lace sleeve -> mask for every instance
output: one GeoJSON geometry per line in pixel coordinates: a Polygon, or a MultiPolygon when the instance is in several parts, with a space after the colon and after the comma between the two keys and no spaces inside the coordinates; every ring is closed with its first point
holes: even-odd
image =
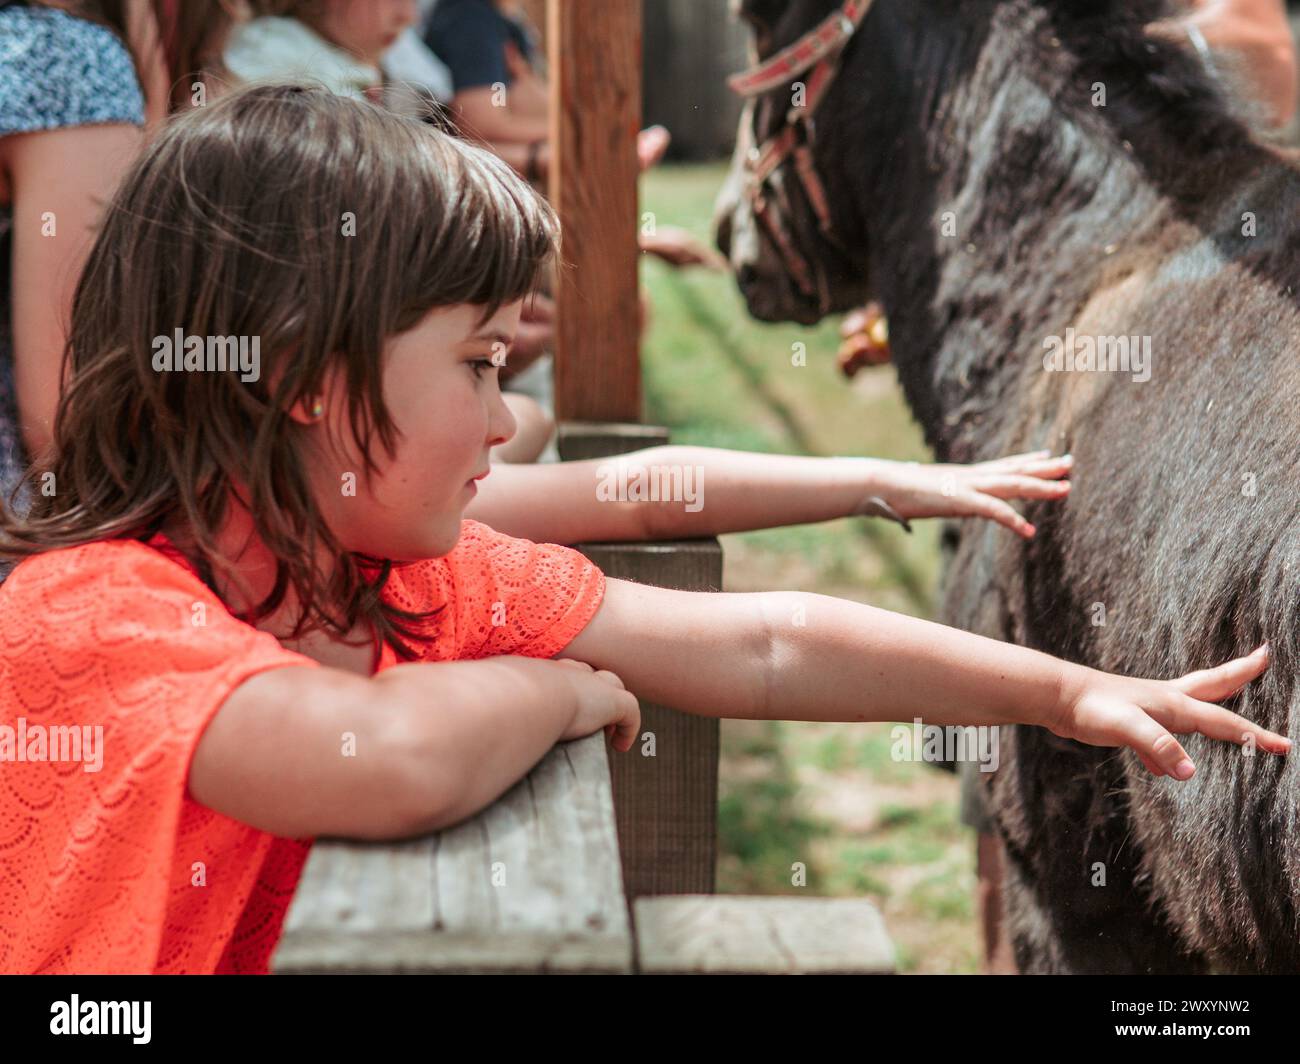
{"type": "Polygon", "coordinates": [[[274,667],[317,664],[231,616],[200,580],[143,543],[116,541],[50,552],[19,564],[0,592],[0,813],[0,972],[136,972],[153,970],[166,925],[169,882],[192,756],[203,730],[232,690],[255,673],[274,667]]]}
{"type": "Polygon", "coordinates": [[[460,541],[449,556],[400,568],[393,583],[393,601],[404,608],[422,610],[443,607],[430,630],[425,660],[449,660],[513,654],[535,657],[554,657],[591,621],[603,599],[606,578],[597,566],[574,549],[552,544],[541,544],[506,536],[481,523],[463,521],[460,541]]]}

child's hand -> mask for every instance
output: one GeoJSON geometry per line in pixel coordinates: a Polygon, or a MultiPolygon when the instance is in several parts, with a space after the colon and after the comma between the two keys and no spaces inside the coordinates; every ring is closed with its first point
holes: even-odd
{"type": "Polygon", "coordinates": [[[671,140],[671,136],[668,130],[660,125],[655,125],[639,131],[637,138],[637,153],[639,166],[642,171],[650,169],[661,160],[671,140]]]}
{"type": "Polygon", "coordinates": [[[696,238],[688,231],[675,226],[659,226],[653,234],[643,234],[638,238],[641,252],[655,255],[671,266],[678,268],[686,266],[701,266],[714,271],[724,271],[728,269],[727,261],[715,250],[696,238]]]}
{"type": "Polygon", "coordinates": [[[1249,735],[1260,749],[1281,755],[1290,749],[1290,740],[1265,729],[1228,710],[1200,699],[1224,700],[1262,673],[1268,665],[1268,649],[1266,644],[1247,656],[1169,681],[1126,678],[1090,669],[1071,672],[1058,721],[1046,725],[1057,735],[1096,746],[1131,746],[1151,773],[1185,781],[1194,774],[1194,765],[1172,733],[1198,732],[1213,738],[1244,744],[1249,735]]]}
{"type": "Polygon", "coordinates": [[[603,728],[617,750],[627,752],[635,741],[640,727],[640,708],[636,696],[626,690],[622,680],[611,671],[596,671],[587,663],[571,659],[554,659],[557,664],[568,666],[573,672],[573,682],[578,701],[578,707],[571,722],[560,738],[560,742],[585,737],[603,728]]]}
{"type": "Polygon", "coordinates": [[[875,482],[880,485],[880,493],[898,518],[949,517],[975,516],[988,518],[1027,538],[1034,536],[1035,528],[1003,500],[1014,498],[1061,499],[1071,490],[1069,482],[1060,478],[1067,476],[1073,465],[1072,456],[1050,457],[1050,451],[1043,450],[970,465],[883,462],[875,482]]]}

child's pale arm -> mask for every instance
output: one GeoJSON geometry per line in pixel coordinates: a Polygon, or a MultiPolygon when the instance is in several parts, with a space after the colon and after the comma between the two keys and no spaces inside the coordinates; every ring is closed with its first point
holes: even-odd
{"type": "Polygon", "coordinates": [[[755,453],[703,447],[664,446],[603,459],[531,465],[495,464],[465,514],[509,535],[538,542],[566,543],[690,538],[835,519],[852,514],[884,514],[873,500],[884,500],[899,517],[978,516],[994,520],[1025,536],[1034,531],[1005,500],[1015,498],[1060,499],[1068,493],[1071,459],[1038,452],[967,466],[906,463],[870,458],[822,458],[755,453]],[[658,501],[637,501],[653,489],[658,501]]]}
{"type": "Polygon", "coordinates": [[[1224,698],[1265,669],[1264,652],[1170,682],[1118,677],[1062,661],[1035,651],[860,604],[808,593],[711,594],[680,592],[609,579],[602,609],[562,654],[617,673],[637,696],[690,712],[725,717],[822,721],[922,721],[942,725],[1026,723],[1047,727],[1060,735],[1099,745],[1132,745],[1152,771],[1186,777],[1186,753],[1170,733],[1196,731],[1238,743],[1250,734],[1262,749],[1283,753],[1289,742],[1202,698],[1224,698]]]}
{"type": "Polygon", "coordinates": [[[485,807],[530,770],[557,741],[580,737],[611,726],[619,749],[628,749],[636,734],[640,715],[635,701],[614,678],[567,663],[505,655],[484,660],[397,665],[369,679],[330,667],[285,667],[259,673],[241,683],[223,701],[199,740],[190,765],[188,786],[196,801],[261,830],[285,837],[336,836],[385,840],[423,834],[458,822],[485,807]]]}

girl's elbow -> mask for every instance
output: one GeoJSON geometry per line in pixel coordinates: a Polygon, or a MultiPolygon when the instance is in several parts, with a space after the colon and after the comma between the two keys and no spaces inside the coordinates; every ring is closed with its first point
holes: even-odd
{"type": "Polygon", "coordinates": [[[414,730],[401,726],[391,729],[382,746],[383,771],[381,775],[373,838],[380,840],[408,839],[437,832],[462,820],[467,814],[459,809],[456,797],[465,793],[453,770],[433,747],[427,724],[414,730]]]}

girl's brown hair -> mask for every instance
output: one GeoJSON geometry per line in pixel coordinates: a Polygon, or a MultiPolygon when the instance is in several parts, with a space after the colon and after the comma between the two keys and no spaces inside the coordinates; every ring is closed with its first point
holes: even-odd
{"type": "Polygon", "coordinates": [[[278,564],[274,589],[246,618],[271,614],[291,588],[302,608],[295,635],[317,627],[346,635],[362,619],[408,659],[413,617],[379,601],[389,562],[373,577],[335,540],[312,496],[304,464],[305,430],[288,416],[293,404],[319,394],[332,371],[347,385],[349,425],[371,473],[375,437],[391,455],[397,433],[383,401],[381,353],[386,339],[414,326],[432,307],[481,305],[484,322],[503,305],[531,294],[558,244],[558,223],[549,205],[494,155],[414,121],[313,86],[255,85],[173,118],[129,172],[110,205],[75,294],[62,393],[50,456],[27,473],[35,503],[28,518],[0,517],[0,555],[20,556],[109,538],[147,539],[168,524],[185,528],[187,552],[211,587],[215,568],[228,571],[214,540],[235,489],[278,564]],[[236,372],[155,371],[154,343],[179,329],[186,335],[259,338],[261,375],[246,384],[236,372]],[[328,575],[317,570],[318,551],[339,561],[328,575]]]}

